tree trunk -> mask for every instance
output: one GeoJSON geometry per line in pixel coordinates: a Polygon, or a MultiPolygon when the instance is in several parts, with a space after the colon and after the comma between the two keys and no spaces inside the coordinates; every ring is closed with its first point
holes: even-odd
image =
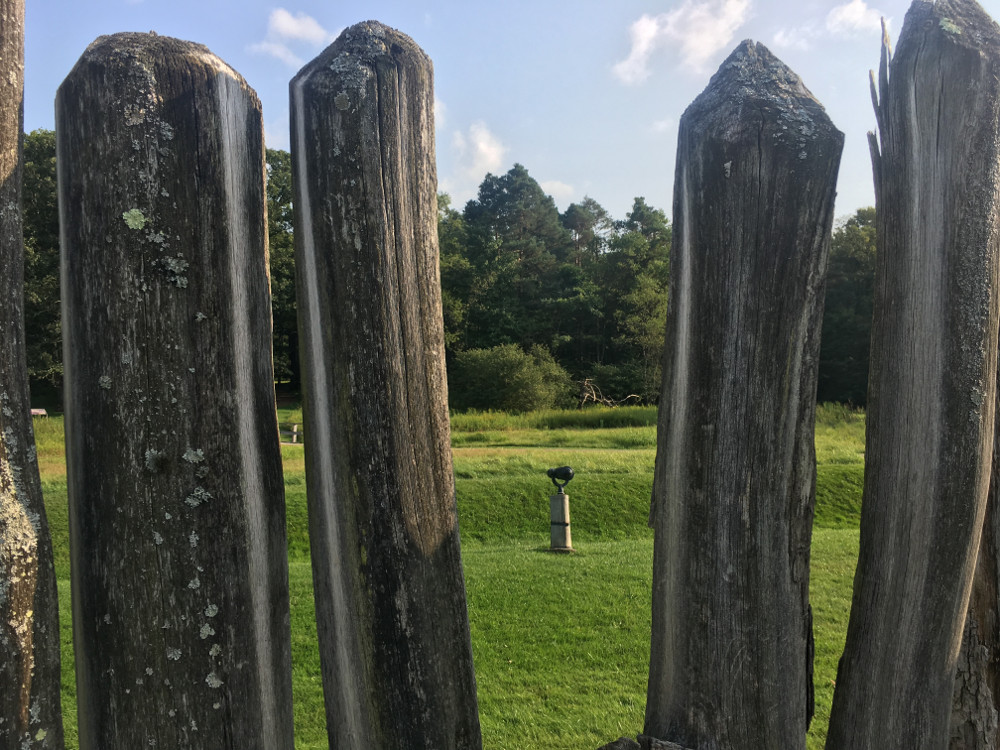
{"type": "Polygon", "coordinates": [[[81,750],[157,748],[292,750],[290,638],[283,484],[273,384],[261,109],[257,97],[238,74],[201,46],[151,34],[117,34],[92,43],[58,91],[56,109],[66,380],[66,426],[75,638],[81,750]]]}
{"type": "Polygon", "coordinates": [[[293,79],[290,87],[296,223],[295,241],[307,441],[306,454],[312,558],[329,738],[335,748],[407,747],[411,750],[479,748],[481,743],[451,462],[438,256],[431,62],[411,39],[376,22],[355,25],[293,79]]]}
{"type": "Polygon", "coordinates": [[[25,348],[24,305],[24,258],[21,190],[23,157],[22,146],[24,33],[24,0],[0,0],[0,686],[0,748],[60,748],[64,747],[60,694],[60,652],[57,592],[49,531],[43,502],[31,416],[25,348]]]}
{"type": "Polygon", "coordinates": [[[843,137],[797,76],[761,45],[743,42],[681,118],[674,195],[675,232],[651,524],[655,530],[652,648],[645,734],[692,748],[803,748],[812,708],[812,627],[808,599],[809,557],[815,481],[813,437],[820,322],[836,182],[843,137]]]}
{"type": "Polygon", "coordinates": [[[991,467],[996,385],[998,318],[998,252],[1000,248],[1000,30],[973,0],[918,0],[908,11],[892,63],[886,37],[877,85],[872,77],[880,141],[870,135],[876,189],[878,246],[867,420],[865,485],[863,493],[860,552],[845,651],[839,667],[827,747],[836,750],[938,750],[948,745],[956,665],[980,540],[991,467]]]}

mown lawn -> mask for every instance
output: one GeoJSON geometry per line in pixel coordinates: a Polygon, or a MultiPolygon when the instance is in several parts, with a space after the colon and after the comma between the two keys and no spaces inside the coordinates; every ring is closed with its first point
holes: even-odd
{"type": "MultiPolygon", "coordinates": [[[[621,735],[636,735],[642,725],[649,651],[652,536],[646,524],[655,452],[655,409],[627,408],[578,412],[543,412],[514,417],[501,414],[456,415],[453,419],[454,462],[484,746],[490,750],[514,750],[537,745],[555,749],[595,748],[621,735]],[[553,488],[544,473],[548,467],[571,464],[578,475],[570,486],[575,556],[548,554],[548,496],[553,488]]],[[[816,640],[815,672],[817,711],[809,737],[809,749],[823,747],[836,669],[846,630],[858,538],[857,528],[863,467],[864,416],[838,407],[821,407],[817,422],[817,509],[814,535],[811,590],[816,640]]],[[[288,514],[296,748],[327,748],[313,605],[306,514],[303,448],[287,445],[282,447],[288,514]]],[[[61,418],[36,420],[39,458],[60,583],[63,644],[64,708],[68,747],[76,748],[76,716],[70,620],[68,535],[61,418]]],[[[282,422],[300,421],[300,413],[280,412],[282,422]]]]}

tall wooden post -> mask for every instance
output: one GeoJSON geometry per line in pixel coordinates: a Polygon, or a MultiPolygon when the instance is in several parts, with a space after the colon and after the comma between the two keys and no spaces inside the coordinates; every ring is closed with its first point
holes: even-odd
{"type": "Polygon", "coordinates": [[[809,558],[815,479],[813,435],[820,325],[837,174],[844,139],[798,77],[761,44],[741,43],[680,120],[674,194],[674,237],[664,373],[651,518],[655,533],[652,646],[645,734],[692,748],[803,748],[812,708],[811,614],[808,602],[809,558]]]}
{"type": "Polygon", "coordinates": [[[289,616],[283,485],[273,387],[261,107],[254,93],[237,73],[202,46],[150,34],[120,34],[95,40],[60,87],[56,107],[66,381],[68,485],[70,508],[74,624],[81,750],[168,748],[292,750],[289,616]]]}
{"type": "Polygon", "coordinates": [[[340,748],[399,746],[415,750],[480,748],[481,742],[459,540],[450,449],[439,276],[431,62],[411,39],[374,21],[353,26],[295,77],[290,85],[296,228],[296,263],[305,394],[306,456],[312,557],[330,746],[340,748]]]}
{"type": "Polygon", "coordinates": [[[1000,489],[1000,436],[995,430],[990,486],[978,557],[963,634],[962,645],[957,661],[951,720],[950,750],[996,750],[1000,745],[1000,622],[1000,513],[997,506],[1000,489]]]}
{"type": "Polygon", "coordinates": [[[908,11],[893,59],[885,37],[878,81],[872,81],[880,137],[870,136],[876,189],[878,249],[867,420],[866,470],[861,522],[861,545],[845,651],[839,668],[827,744],[833,750],[935,750],[948,746],[955,671],[979,543],[989,483],[994,430],[998,321],[998,254],[1000,250],[1000,29],[973,0],[918,0],[908,11]]]}
{"type": "Polygon", "coordinates": [[[63,734],[60,695],[60,667],[58,603],[50,537],[42,497],[30,411],[29,389],[25,354],[23,294],[24,255],[21,211],[24,38],[24,0],[0,0],[0,687],[0,748],[63,748],[63,734]]]}

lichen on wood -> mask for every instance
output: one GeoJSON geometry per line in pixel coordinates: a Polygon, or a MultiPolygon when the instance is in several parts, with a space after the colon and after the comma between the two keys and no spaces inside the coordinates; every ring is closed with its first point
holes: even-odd
{"type": "MultiPolygon", "coordinates": [[[[1000,29],[974,0],[916,0],[907,13],[894,54],[884,33],[879,70],[870,80],[878,130],[869,137],[875,183],[878,244],[867,415],[866,468],[862,503],[860,552],[845,650],[838,671],[827,745],[832,750],[939,750],[950,742],[956,688],[961,714],[970,690],[976,692],[983,655],[971,639],[962,658],[956,687],[956,672],[988,494],[994,438],[1000,292],[1000,29]]],[[[969,626],[969,639],[986,638],[989,631],[969,626]]]]}
{"type": "Polygon", "coordinates": [[[450,449],[438,257],[431,61],[409,37],[373,21],[347,28],[335,43],[300,71],[290,84],[296,227],[296,267],[302,346],[305,421],[310,435],[306,452],[311,547],[330,747],[402,746],[416,750],[476,750],[481,743],[459,540],[450,449]]]}
{"type": "Polygon", "coordinates": [[[674,231],[663,382],[650,522],[655,531],[651,662],[644,734],[678,746],[697,748],[803,748],[812,709],[812,628],[808,597],[810,544],[815,482],[813,435],[820,324],[836,182],[843,137],[799,78],[761,44],[742,42],[680,119],[674,193],[674,231]]]}
{"type": "Polygon", "coordinates": [[[197,750],[293,750],[288,588],[283,485],[273,386],[262,115],[258,98],[239,74],[200,45],[153,34],[116,34],[95,40],[60,87],[56,103],[65,345],[67,466],[81,750],[131,750],[153,746],[197,750]]]}
{"type": "Polygon", "coordinates": [[[0,747],[21,750],[59,750],[64,746],[60,694],[60,654],[57,592],[50,539],[36,457],[25,352],[23,275],[24,259],[21,212],[24,9],[24,0],[0,0],[0,268],[4,269],[0,277],[0,747]]]}

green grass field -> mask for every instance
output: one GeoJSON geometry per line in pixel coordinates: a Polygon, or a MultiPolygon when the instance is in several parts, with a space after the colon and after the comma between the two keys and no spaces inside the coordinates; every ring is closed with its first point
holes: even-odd
{"type": "MultiPolygon", "coordinates": [[[[490,750],[516,750],[536,744],[555,749],[595,748],[621,735],[635,735],[642,727],[649,650],[652,535],[646,524],[655,455],[655,409],[637,407],[542,413],[514,416],[494,413],[457,415],[453,418],[454,463],[484,746],[490,750]],[[548,554],[548,496],[553,488],[544,473],[548,467],[571,464],[578,475],[570,486],[575,556],[548,554]]],[[[864,415],[838,406],[822,406],[818,412],[816,438],[818,472],[811,589],[816,641],[815,673],[817,709],[808,740],[810,750],[823,747],[836,669],[846,630],[857,547],[864,450],[864,415]]],[[[311,583],[302,446],[282,446],[288,514],[296,748],[327,748],[311,583]]],[[[62,419],[35,420],[40,464],[60,583],[64,710],[69,748],[76,748],[76,715],[70,620],[68,533],[62,419]]],[[[301,412],[281,411],[281,422],[301,421],[301,412]]]]}

